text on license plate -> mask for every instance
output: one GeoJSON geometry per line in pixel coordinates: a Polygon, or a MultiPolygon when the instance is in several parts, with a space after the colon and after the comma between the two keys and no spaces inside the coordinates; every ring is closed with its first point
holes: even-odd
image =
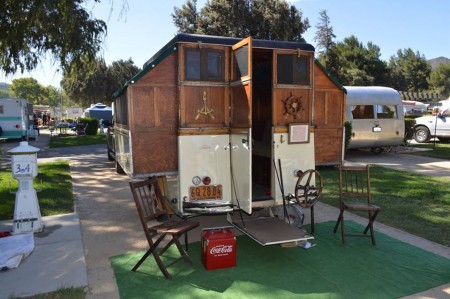
{"type": "Polygon", "coordinates": [[[222,185],[218,184],[220,185],[216,185],[200,186],[190,187],[190,200],[195,200],[216,199],[222,199],[222,185]]]}

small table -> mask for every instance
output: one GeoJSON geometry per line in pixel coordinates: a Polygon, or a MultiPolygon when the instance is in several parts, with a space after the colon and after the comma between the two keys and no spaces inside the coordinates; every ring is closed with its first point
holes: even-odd
{"type": "Polygon", "coordinates": [[[59,130],[59,134],[57,135],[67,135],[67,128],[68,128],[71,126],[67,123],[60,123],[56,125],[56,130],[60,129],[59,130]]]}

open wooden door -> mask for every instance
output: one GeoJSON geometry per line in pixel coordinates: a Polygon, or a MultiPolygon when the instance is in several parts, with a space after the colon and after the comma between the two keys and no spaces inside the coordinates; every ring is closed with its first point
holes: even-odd
{"type": "Polygon", "coordinates": [[[252,206],[251,141],[252,139],[251,133],[252,81],[252,38],[249,37],[232,46],[231,73],[231,86],[230,90],[231,102],[231,130],[230,134],[231,154],[231,162],[232,196],[234,204],[238,205],[245,212],[251,214],[252,206]]]}

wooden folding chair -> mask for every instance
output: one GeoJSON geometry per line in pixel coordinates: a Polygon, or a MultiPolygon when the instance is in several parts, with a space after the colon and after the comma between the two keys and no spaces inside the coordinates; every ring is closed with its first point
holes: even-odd
{"type": "Polygon", "coordinates": [[[76,125],[78,126],[76,128],[77,134],[77,136],[81,136],[81,135],[85,136],[87,135],[86,133],[86,129],[88,125],[88,124],[85,125],[84,123],[80,123],[76,125]]]}
{"type": "Polygon", "coordinates": [[[155,177],[142,181],[132,181],[129,183],[138,212],[143,229],[149,245],[149,249],[132,269],[132,271],[136,271],[149,255],[153,256],[161,271],[167,279],[172,279],[166,267],[168,267],[181,259],[188,263],[193,264],[186,252],[181,245],[179,239],[182,235],[199,226],[199,222],[183,220],[179,221],[171,220],[166,209],[166,200],[163,196],[158,184],[157,178],[155,177]],[[162,262],[161,257],[168,248],[175,243],[181,256],[166,265],[162,262]],[[161,249],[159,246],[166,237],[170,237],[167,243],[161,249]]]}
{"type": "Polygon", "coordinates": [[[381,208],[371,203],[371,193],[369,165],[339,165],[339,180],[340,202],[340,213],[334,228],[334,234],[337,230],[340,223],[341,227],[342,243],[346,242],[345,236],[357,236],[370,237],[373,245],[376,245],[373,226],[376,217],[381,208]],[[368,216],[368,224],[362,234],[349,234],[345,232],[344,217],[344,211],[360,211],[367,212],[368,216]],[[366,234],[370,229],[370,235],[366,234]]]}

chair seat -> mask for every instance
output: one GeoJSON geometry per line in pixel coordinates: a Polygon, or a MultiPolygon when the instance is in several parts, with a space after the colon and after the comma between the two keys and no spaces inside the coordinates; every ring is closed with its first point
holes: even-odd
{"type": "Polygon", "coordinates": [[[373,211],[380,211],[381,209],[381,208],[375,205],[367,203],[359,202],[345,202],[343,203],[346,209],[351,210],[373,211]]]}
{"type": "Polygon", "coordinates": [[[149,228],[150,231],[157,234],[167,234],[165,233],[174,234],[183,234],[188,231],[198,226],[199,224],[198,222],[190,221],[178,221],[170,220],[149,228]]]}

